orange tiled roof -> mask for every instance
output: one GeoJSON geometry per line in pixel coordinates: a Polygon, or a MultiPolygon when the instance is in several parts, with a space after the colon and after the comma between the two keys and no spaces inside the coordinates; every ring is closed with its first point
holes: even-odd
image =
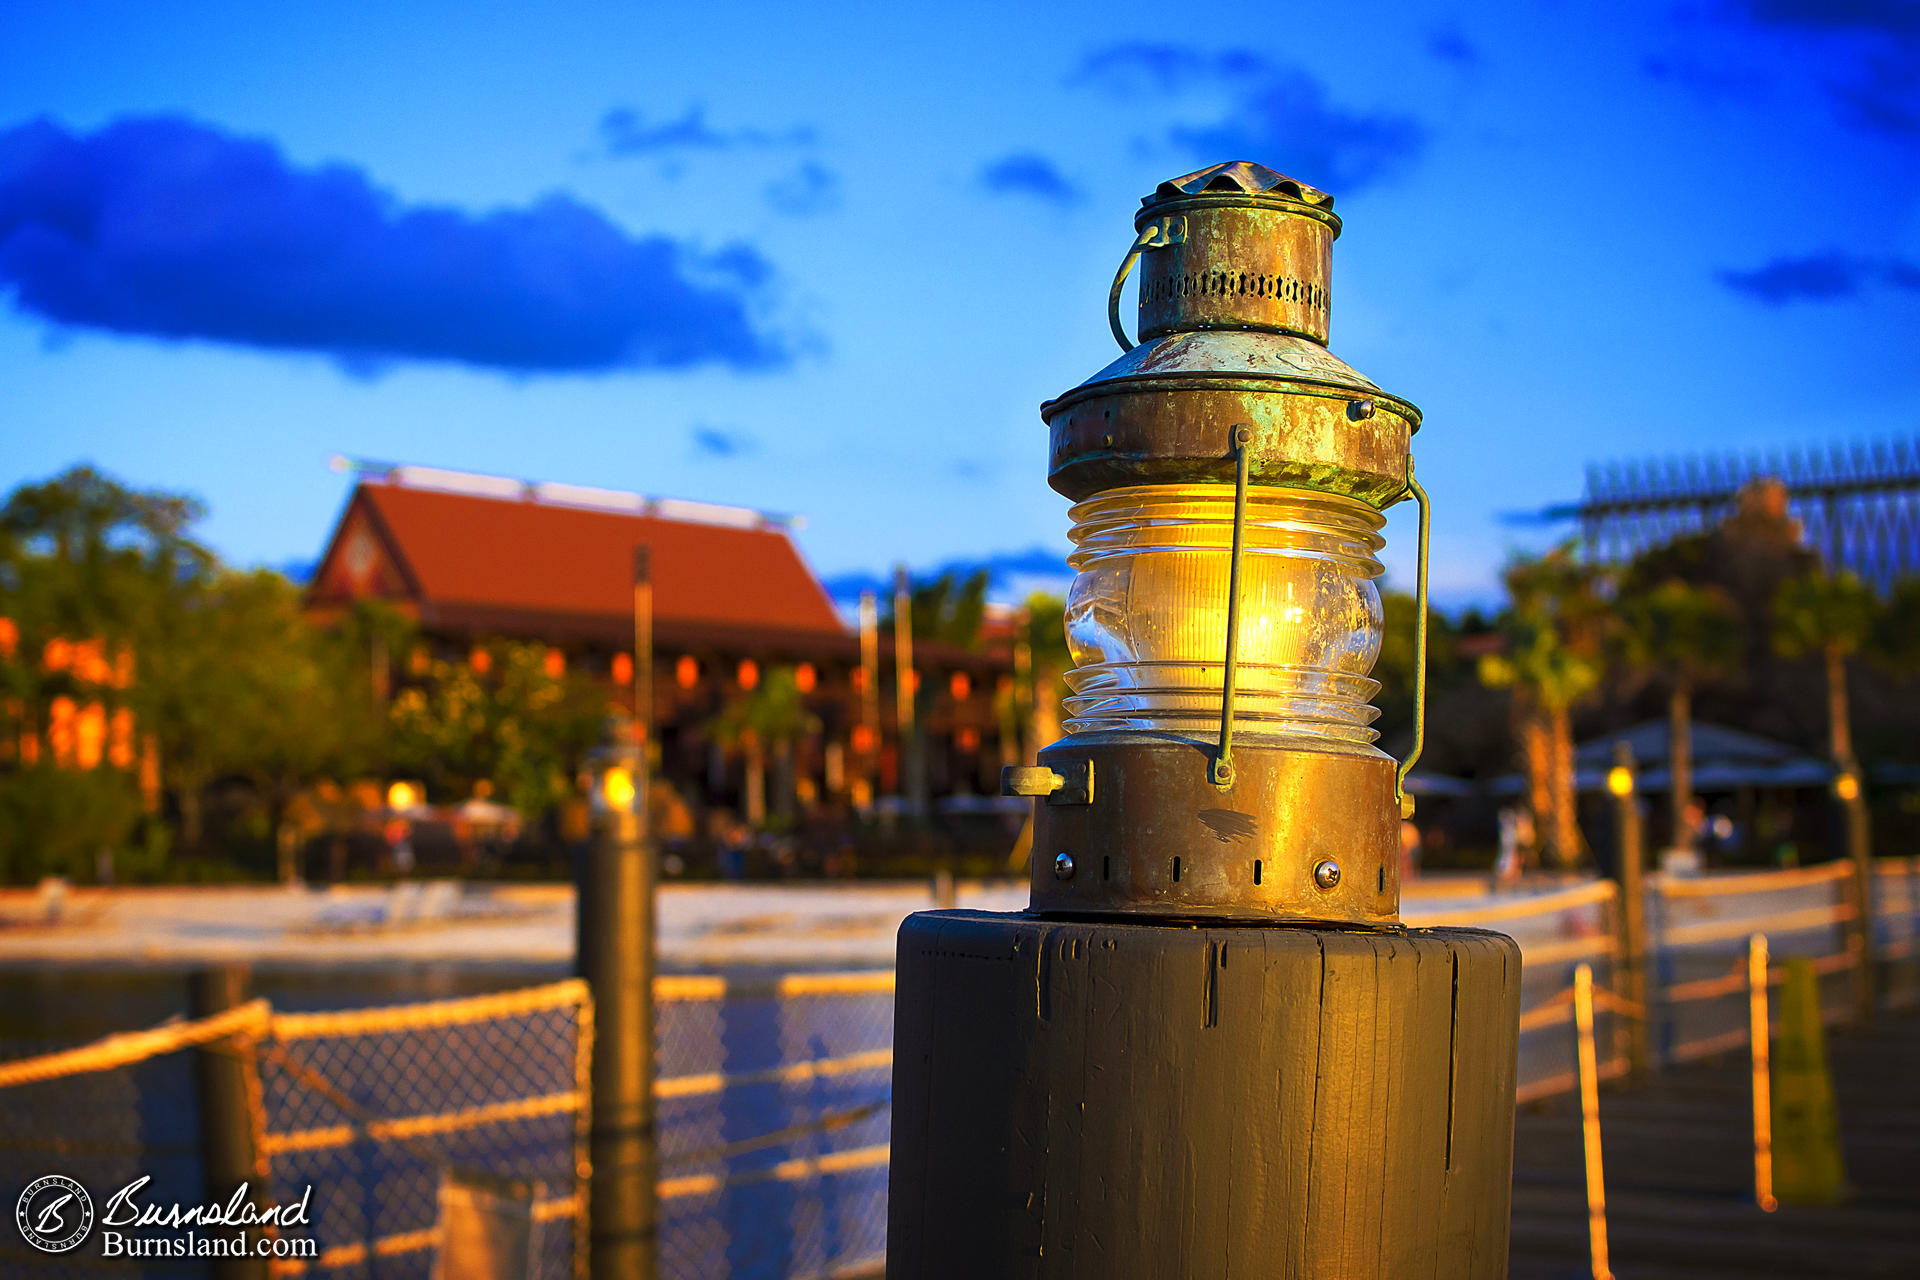
{"type": "Polygon", "coordinates": [[[363,481],[350,501],[314,578],[312,597],[321,604],[369,595],[407,596],[421,607],[423,619],[493,619],[497,630],[518,615],[599,619],[630,625],[633,548],[650,547],[656,628],[667,630],[761,631],[844,636],[846,629],[785,531],[746,528],[363,481]],[[355,544],[362,521],[385,553],[374,564],[355,544]]]}

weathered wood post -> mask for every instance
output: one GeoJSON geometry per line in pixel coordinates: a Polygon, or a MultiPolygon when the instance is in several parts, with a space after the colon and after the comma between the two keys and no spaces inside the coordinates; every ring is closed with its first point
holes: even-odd
{"type": "MultiPolygon", "coordinates": [[[[259,1176],[253,1112],[257,1088],[256,1068],[239,1039],[216,1041],[195,1050],[195,1075],[204,1189],[208,1203],[226,1205],[242,1182],[249,1185],[249,1200],[263,1205],[266,1191],[259,1176]]],[[[245,1005],[250,996],[251,976],[246,965],[224,965],[194,971],[189,981],[189,1012],[196,1021],[245,1005]]],[[[222,1258],[210,1260],[210,1274],[218,1280],[266,1280],[269,1272],[268,1260],[262,1257],[222,1258]]],[[[249,1243],[258,1238],[258,1231],[246,1232],[249,1243]]]]}
{"type": "Polygon", "coordinates": [[[1332,198],[1263,167],[1239,162],[1164,183],[1144,204],[1120,279],[1140,261],[1140,346],[1125,337],[1114,284],[1111,322],[1126,354],[1092,381],[1041,407],[1051,431],[1051,486],[1073,500],[1076,579],[1066,615],[1076,657],[1065,737],[1003,775],[1003,790],[1035,798],[1029,909],[1013,914],[942,910],[910,916],[899,933],[888,1242],[890,1280],[1213,1280],[1256,1275],[1353,1280],[1432,1276],[1493,1280],[1506,1274],[1520,962],[1511,938],[1467,929],[1409,929],[1399,921],[1399,822],[1412,810],[1403,782],[1421,743],[1401,766],[1372,746],[1382,509],[1409,495],[1420,503],[1419,670],[1424,671],[1426,504],[1408,449],[1419,410],[1379,390],[1325,350],[1332,198]]]}
{"type": "MultiPolygon", "coordinates": [[[[646,727],[650,687],[636,685],[637,726],[600,750],[594,759],[594,837],[576,889],[577,971],[589,984],[594,1002],[587,1200],[590,1274],[597,1280],[651,1280],[657,1271],[657,1128],[653,1093],[655,1069],[655,910],[653,853],[646,833],[646,727]]],[[[644,631],[651,619],[650,578],[645,554],[635,555],[636,625],[644,631]]]]}
{"type": "Polygon", "coordinates": [[[1606,780],[1615,810],[1615,852],[1618,994],[1640,1007],[1640,1015],[1621,1014],[1616,1019],[1632,1078],[1643,1081],[1651,1072],[1647,935],[1645,905],[1643,828],[1636,790],[1635,762],[1630,745],[1622,740],[1615,745],[1614,762],[1606,780]]]}

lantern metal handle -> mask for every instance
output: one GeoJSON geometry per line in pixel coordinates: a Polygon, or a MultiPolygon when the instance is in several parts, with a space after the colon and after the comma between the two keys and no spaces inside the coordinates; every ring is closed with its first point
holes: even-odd
{"type": "Polygon", "coordinates": [[[1222,713],[1219,742],[1210,770],[1210,779],[1214,785],[1224,788],[1231,786],[1234,775],[1231,753],[1237,673],[1237,642],[1240,574],[1244,538],[1245,508],[1249,481],[1251,428],[1244,423],[1232,428],[1231,441],[1237,457],[1234,508],[1227,605],[1222,713]]]}
{"type": "Polygon", "coordinates": [[[1408,754],[1398,767],[1396,775],[1396,796],[1402,818],[1411,818],[1413,810],[1412,798],[1406,791],[1407,777],[1418,761],[1424,749],[1428,627],[1430,503],[1428,494],[1416,479],[1413,456],[1409,454],[1406,460],[1406,492],[1410,492],[1416,500],[1418,511],[1416,590],[1416,646],[1414,680],[1414,717],[1412,743],[1408,754]]]}
{"type": "Polygon", "coordinates": [[[1139,234],[1119,268],[1110,290],[1109,305],[1110,329],[1123,352],[1130,352],[1136,344],[1129,340],[1120,319],[1120,299],[1124,284],[1143,251],[1186,243],[1186,220],[1184,216],[1170,216],[1151,221],[1139,234]]]}

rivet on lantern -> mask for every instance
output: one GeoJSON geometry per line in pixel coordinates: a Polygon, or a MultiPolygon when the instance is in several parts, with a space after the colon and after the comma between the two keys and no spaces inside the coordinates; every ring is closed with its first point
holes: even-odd
{"type": "Polygon", "coordinates": [[[1319,862],[1314,868],[1313,874],[1316,885],[1324,890],[1330,890],[1336,887],[1340,882],[1342,874],[1339,864],[1335,860],[1327,859],[1319,862]]]}
{"type": "Polygon", "coordinates": [[[1070,853],[1062,852],[1057,855],[1053,863],[1053,870],[1055,878],[1062,881],[1071,879],[1075,871],[1075,863],[1070,853]]]}

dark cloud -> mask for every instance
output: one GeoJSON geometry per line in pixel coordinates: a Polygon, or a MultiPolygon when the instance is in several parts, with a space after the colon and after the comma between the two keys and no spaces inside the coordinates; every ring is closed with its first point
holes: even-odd
{"type": "Polygon", "coordinates": [[[1823,27],[1840,30],[1862,30],[1899,35],[1920,36],[1920,5],[1910,0],[1742,0],[1740,7],[1756,21],[1818,28],[1823,27]]]}
{"type": "Polygon", "coordinates": [[[144,117],[78,135],[44,120],[0,132],[0,289],[19,311],[62,325],[168,339],[199,339],[257,348],[321,353],[360,371],[403,360],[444,361],[525,374],[722,365],[745,369],[780,366],[790,350],[755,318],[755,301],[772,283],[768,262],[746,245],[704,253],[663,236],[632,237],[594,209],[564,195],[479,214],[443,206],[403,204],[352,166],[295,168],[270,141],[239,138],[179,117],[144,117]]]}
{"type": "Polygon", "coordinates": [[[980,170],[979,183],[993,194],[1027,196],[1063,206],[1079,203],[1083,193],[1052,161],[1036,153],[1021,152],[1010,154],[987,164],[980,170]]]}
{"type": "Polygon", "coordinates": [[[1448,26],[1429,32],[1426,41],[1427,51],[1435,58],[1465,68],[1477,67],[1483,61],[1479,48],[1456,27],[1448,26]]]}
{"type": "Polygon", "coordinates": [[[1202,162],[1245,159],[1270,165],[1311,184],[1343,195],[1388,179],[1416,161],[1426,148],[1429,130],[1417,118],[1403,114],[1352,110],[1333,104],[1323,83],[1304,70],[1277,64],[1250,50],[1203,52],[1182,45],[1136,42],[1108,47],[1089,55],[1068,79],[1125,99],[1150,99],[1156,111],[1165,111],[1165,96],[1205,88],[1226,93],[1230,108],[1218,118],[1201,124],[1174,123],[1161,131],[1159,139],[1202,162]]]}
{"type": "Polygon", "coordinates": [[[692,440],[696,455],[703,458],[724,459],[742,456],[752,451],[754,447],[754,440],[743,430],[707,425],[698,425],[692,430],[692,440]]]}
{"type": "Polygon", "coordinates": [[[649,121],[633,108],[619,107],[606,112],[598,124],[598,134],[607,153],[618,156],[660,155],[681,152],[789,148],[809,145],[816,139],[812,129],[802,126],[778,132],[750,127],[720,129],[708,124],[705,106],[693,103],[680,117],[649,121]]]}
{"type": "Polygon", "coordinates": [[[1724,286],[1752,300],[1772,307],[1799,302],[1830,302],[1853,298],[1875,282],[1905,291],[1920,292],[1920,267],[1896,258],[1872,258],[1832,251],[1798,257],[1781,257],[1752,270],[1725,270],[1717,274],[1724,286]]]}
{"type": "Polygon", "coordinates": [[[1920,141],[1920,5],[1910,0],[1732,0],[1731,13],[1751,27],[1785,36],[1796,62],[1810,69],[1842,120],[1859,130],[1909,143],[1920,141]]]}
{"type": "Polygon", "coordinates": [[[795,217],[813,216],[837,209],[840,204],[842,185],[837,173],[816,161],[806,160],[790,173],[767,184],[764,190],[765,199],[776,211],[795,217]]]}

